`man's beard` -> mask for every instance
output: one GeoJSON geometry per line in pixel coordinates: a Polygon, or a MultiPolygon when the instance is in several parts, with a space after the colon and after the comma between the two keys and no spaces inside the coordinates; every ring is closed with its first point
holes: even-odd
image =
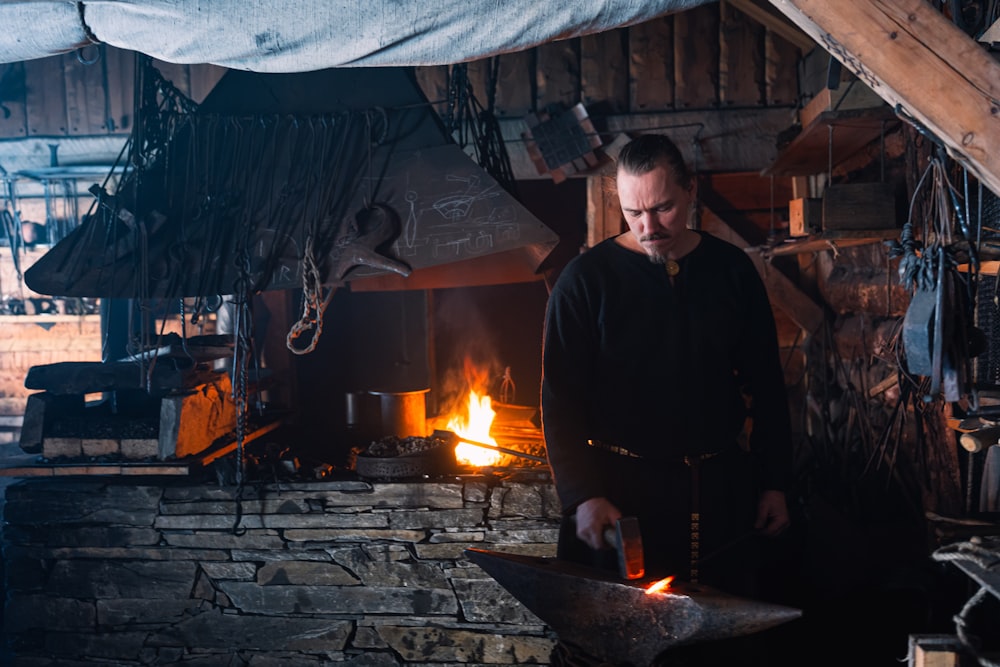
{"type": "MultiPolygon", "coordinates": [[[[649,261],[654,264],[661,265],[665,264],[668,260],[666,256],[659,252],[642,245],[646,251],[649,261]]],[[[654,234],[642,238],[640,241],[643,242],[667,239],[668,236],[660,234],[654,234]]]]}

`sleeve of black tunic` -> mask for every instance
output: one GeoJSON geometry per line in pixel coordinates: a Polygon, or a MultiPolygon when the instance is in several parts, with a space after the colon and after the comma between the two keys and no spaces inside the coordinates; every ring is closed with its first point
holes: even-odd
{"type": "Polygon", "coordinates": [[[607,495],[599,457],[586,441],[596,437],[626,448],[651,460],[706,451],[733,443],[745,419],[745,395],[752,396],[751,449],[759,463],[763,488],[786,490],[791,476],[791,443],[788,406],[773,316],[764,285],[745,251],[705,234],[697,250],[682,262],[681,287],[673,287],[662,268],[608,240],[571,260],[554,285],[547,308],[544,328],[541,403],[546,448],[564,510],[570,512],[585,499],[607,495]]]}

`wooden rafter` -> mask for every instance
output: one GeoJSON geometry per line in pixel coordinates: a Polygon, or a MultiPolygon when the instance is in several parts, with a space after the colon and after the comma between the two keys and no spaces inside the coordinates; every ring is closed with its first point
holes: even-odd
{"type": "Polygon", "coordinates": [[[973,39],[962,31],[925,0],[769,0],[772,4],[854,73],[888,103],[931,133],[986,186],[996,193],[1000,192],[1000,112],[1000,65],[973,39]]]}
{"type": "Polygon", "coordinates": [[[767,0],[727,0],[730,4],[771,31],[790,42],[806,53],[813,49],[817,44],[800,29],[792,23],[782,14],[769,5],[767,0]]]}

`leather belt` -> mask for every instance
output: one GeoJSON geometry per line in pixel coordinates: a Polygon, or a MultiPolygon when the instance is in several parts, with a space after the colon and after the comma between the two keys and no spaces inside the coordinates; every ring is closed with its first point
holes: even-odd
{"type": "Polygon", "coordinates": [[[641,458],[643,457],[625,448],[621,447],[596,439],[588,439],[587,443],[589,446],[618,455],[634,458],[641,458]]]}

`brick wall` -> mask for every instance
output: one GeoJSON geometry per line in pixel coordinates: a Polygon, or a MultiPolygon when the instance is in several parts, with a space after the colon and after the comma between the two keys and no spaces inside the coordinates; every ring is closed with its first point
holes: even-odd
{"type": "Polygon", "coordinates": [[[24,388],[24,381],[28,370],[33,366],[69,361],[101,361],[100,315],[69,316],[63,315],[35,316],[8,316],[0,316],[0,400],[0,408],[3,414],[22,414],[25,400],[32,391],[24,388]]]}

